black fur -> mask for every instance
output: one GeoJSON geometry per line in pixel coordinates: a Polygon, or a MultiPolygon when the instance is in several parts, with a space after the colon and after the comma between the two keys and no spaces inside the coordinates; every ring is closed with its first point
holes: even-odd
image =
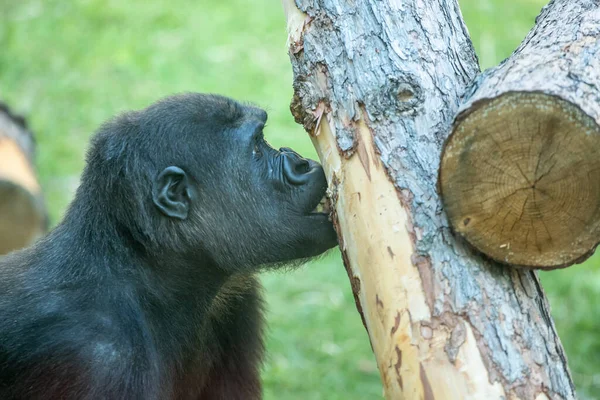
{"type": "Polygon", "coordinates": [[[260,399],[259,371],[263,355],[261,290],[254,274],[262,268],[279,266],[292,261],[317,255],[337,244],[334,229],[324,214],[311,213],[325,192],[326,184],[322,168],[316,162],[303,159],[289,149],[273,150],[261,136],[267,113],[220,96],[188,94],[167,98],[141,111],[126,113],[102,126],[93,138],[79,189],[62,222],[49,235],[27,249],[6,256],[0,262],[0,399],[260,399]]]}

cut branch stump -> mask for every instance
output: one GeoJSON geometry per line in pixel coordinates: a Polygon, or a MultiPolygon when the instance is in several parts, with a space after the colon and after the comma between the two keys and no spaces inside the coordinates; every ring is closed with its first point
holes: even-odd
{"type": "Polygon", "coordinates": [[[42,235],[47,230],[48,218],[40,186],[36,177],[33,166],[35,147],[34,139],[25,122],[22,118],[12,114],[6,106],[0,103],[0,255],[26,246],[42,235]]]}
{"type": "Polygon", "coordinates": [[[462,106],[443,154],[440,173],[440,186],[445,210],[455,231],[483,253],[500,262],[536,268],[551,269],[569,266],[590,256],[600,241],[600,7],[597,0],[554,0],[542,11],[534,28],[513,55],[499,66],[484,73],[477,80],[462,106]]]}

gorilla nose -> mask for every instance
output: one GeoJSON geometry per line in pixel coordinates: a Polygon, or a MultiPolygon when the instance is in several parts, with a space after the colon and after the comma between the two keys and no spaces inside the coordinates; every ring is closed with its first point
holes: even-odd
{"type": "Polygon", "coordinates": [[[280,151],[283,157],[283,172],[287,180],[294,185],[302,185],[308,182],[311,178],[310,174],[313,164],[317,165],[316,162],[308,160],[302,157],[290,148],[281,148],[280,151]]]}

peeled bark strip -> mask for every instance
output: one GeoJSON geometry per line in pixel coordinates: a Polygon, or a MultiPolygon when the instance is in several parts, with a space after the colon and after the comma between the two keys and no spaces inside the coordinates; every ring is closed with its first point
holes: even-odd
{"type": "Polygon", "coordinates": [[[361,316],[367,328],[388,399],[574,399],[575,393],[562,348],[549,313],[548,306],[535,272],[506,269],[483,259],[455,240],[445,219],[436,186],[442,144],[459,104],[459,98],[478,71],[477,62],[456,0],[405,1],[283,0],[288,22],[290,54],[294,72],[294,94],[292,113],[311,135],[326,170],[341,249],[361,316]]]}
{"type": "Polygon", "coordinates": [[[554,0],[542,11],[534,28],[513,55],[501,65],[483,74],[477,81],[455,122],[453,132],[444,151],[440,174],[440,183],[445,209],[455,230],[477,248],[492,258],[502,262],[530,267],[550,269],[568,266],[590,256],[600,241],[600,76],[600,8],[597,0],[554,0]]]}
{"type": "Polygon", "coordinates": [[[43,234],[47,227],[47,216],[40,188],[33,169],[34,145],[33,137],[22,118],[13,115],[4,105],[0,103],[0,255],[24,247],[43,234]]]}

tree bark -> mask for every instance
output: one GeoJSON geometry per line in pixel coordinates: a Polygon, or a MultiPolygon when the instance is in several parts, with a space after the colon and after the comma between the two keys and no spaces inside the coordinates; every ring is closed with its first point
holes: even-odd
{"type": "Polygon", "coordinates": [[[12,114],[4,104],[0,103],[0,255],[24,247],[43,234],[47,230],[48,220],[40,186],[37,181],[33,167],[34,151],[34,139],[25,122],[22,118],[12,114]]]}
{"type": "Polygon", "coordinates": [[[475,253],[454,238],[445,219],[436,187],[442,145],[459,104],[459,99],[478,72],[477,61],[456,0],[405,1],[282,0],[288,20],[289,50],[294,73],[294,95],[291,108],[296,119],[308,130],[326,171],[340,247],[359,311],[368,332],[388,399],[573,399],[575,395],[565,356],[549,312],[548,304],[535,272],[502,268],[475,253]]]}
{"type": "Polygon", "coordinates": [[[568,266],[589,257],[600,241],[600,81],[600,8],[597,0],[555,0],[545,7],[529,35],[509,59],[479,77],[461,108],[443,155],[440,174],[440,183],[445,209],[455,230],[476,247],[498,261],[531,267],[551,269],[568,266]]]}

